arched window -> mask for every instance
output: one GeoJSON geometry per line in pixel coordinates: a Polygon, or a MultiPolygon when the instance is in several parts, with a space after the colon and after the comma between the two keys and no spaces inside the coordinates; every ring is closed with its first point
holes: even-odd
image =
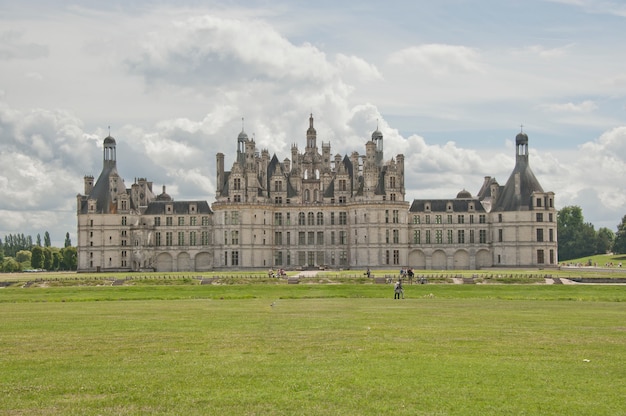
{"type": "Polygon", "coordinates": [[[314,214],[313,212],[309,212],[307,218],[307,224],[310,225],[314,225],[314,214]]]}
{"type": "Polygon", "coordinates": [[[301,211],[298,215],[298,225],[305,225],[305,214],[302,212],[301,211]]]}

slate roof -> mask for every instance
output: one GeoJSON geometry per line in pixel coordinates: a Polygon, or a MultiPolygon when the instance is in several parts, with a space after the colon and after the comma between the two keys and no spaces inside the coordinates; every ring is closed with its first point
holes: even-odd
{"type": "Polygon", "coordinates": [[[149,203],[144,215],[162,215],[166,214],[166,206],[170,204],[173,208],[172,212],[167,214],[178,215],[185,215],[190,214],[189,208],[191,204],[196,204],[196,214],[212,214],[212,211],[207,201],[154,201],[149,203]]]}
{"type": "Polygon", "coordinates": [[[531,197],[533,192],[544,192],[538,181],[528,164],[528,157],[518,156],[515,168],[509,178],[504,187],[500,188],[497,199],[491,211],[518,211],[529,210],[532,205],[531,197]]]}

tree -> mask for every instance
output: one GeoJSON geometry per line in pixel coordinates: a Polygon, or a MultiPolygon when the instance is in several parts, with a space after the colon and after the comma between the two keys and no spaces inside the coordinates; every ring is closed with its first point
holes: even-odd
{"type": "Polygon", "coordinates": [[[7,273],[18,272],[22,270],[21,264],[17,262],[17,260],[11,257],[8,257],[3,261],[2,266],[2,271],[7,273]]]}
{"type": "Polygon", "coordinates": [[[69,246],[62,249],[61,252],[63,260],[63,270],[76,270],[77,266],[77,248],[69,246]]]}
{"type": "Polygon", "coordinates": [[[63,260],[60,249],[55,247],[51,247],[52,255],[52,265],[51,270],[60,270],[63,260]]]}
{"type": "Polygon", "coordinates": [[[52,270],[53,259],[51,247],[44,247],[43,250],[43,269],[48,270],[52,270]]]}
{"type": "Polygon", "coordinates": [[[31,267],[34,269],[43,269],[44,267],[44,256],[43,252],[45,250],[40,246],[36,245],[38,246],[33,247],[32,251],[31,252],[31,267]]]}
{"type": "Polygon", "coordinates": [[[66,234],[65,240],[64,247],[70,247],[72,245],[71,242],[70,235],[68,231],[66,234]]]}
{"type": "Polygon", "coordinates": [[[597,235],[593,225],[589,223],[584,223],[581,207],[576,206],[567,206],[558,211],[557,226],[559,260],[569,260],[596,254],[597,248],[597,235]]]}
{"type": "Polygon", "coordinates": [[[615,238],[613,242],[613,252],[617,254],[626,254],[626,214],[622,219],[621,223],[618,225],[616,235],[615,233],[615,238]]]}
{"type": "Polygon", "coordinates": [[[598,229],[597,236],[597,250],[596,250],[598,254],[604,254],[609,253],[612,249],[615,236],[614,232],[606,227],[601,227],[603,228],[598,229]]]}
{"type": "Polygon", "coordinates": [[[15,260],[20,263],[30,263],[32,255],[31,251],[25,250],[21,250],[16,253],[15,260]]]}
{"type": "Polygon", "coordinates": [[[51,240],[50,235],[48,231],[45,231],[44,236],[44,247],[51,247],[51,240]]]}

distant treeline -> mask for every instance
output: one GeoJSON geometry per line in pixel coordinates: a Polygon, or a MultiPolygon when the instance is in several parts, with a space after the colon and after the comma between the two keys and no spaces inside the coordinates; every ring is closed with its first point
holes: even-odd
{"type": "MultiPolygon", "coordinates": [[[[5,256],[10,257],[15,257],[19,251],[25,250],[30,251],[36,246],[45,247],[51,247],[51,240],[47,230],[44,234],[43,243],[39,234],[38,234],[34,243],[32,236],[23,234],[9,234],[4,237],[4,239],[0,239],[0,248],[5,256]]],[[[68,231],[65,240],[64,247],[68,247],[71,246],[71,242],[68,231]]]]}
{"type": "Polygon", "coordinates": [[[24,234],[10,234],[5,236],[4,240],[0,240],[0,271],[5,272],[17,272],[30,269],[43,269],[51,271],[64,270],[76,270],[77,260],[77,252],[76,248],[71,246],[71,242],[69,237],[69,233],[66,233],[65,248],[51,247],[49,232],[45,231],[43,245],[39,233],[34,244],[32,237],[24,234]]]}

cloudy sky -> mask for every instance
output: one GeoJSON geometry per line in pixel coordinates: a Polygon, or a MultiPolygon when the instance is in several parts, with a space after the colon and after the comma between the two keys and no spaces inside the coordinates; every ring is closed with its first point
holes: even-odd
{"type": "Polygon", "coordinates": [[[102,168],[102,141],[110,132],[117,142],[118,170],[129,187],[137,177],[148,177],[158,194],[164,184],[174,199],[215,200],[215,153],[225,152],[227,169],[232,165],[243,117],[245,131],[264,149],[284,160],[294,143],[303,151],[309,114],[313,112],[319,142],[331,142],[333,154],[365,153],[364,145],[378,125],[384,136],[386,160],[402,152],[406,156],[407,198],[452,198],[463,188],[476,195],[486,175],[504,184],[514,167],[514,139],[521,127],[529,136],[530,166],[546,191],[555,191],[557,207],[580,205],[586,221],[615,231],[626,211],[626,6],[621,0],[516,0],[306,1],[83,0],[56,2],[40,0],[0,1],[0,239],[9,233],[42,234],[49,230],[54,245],[61,245],[67,231],[76,244],[76,195],[83,192],[83,175],[98,176],[102,168]]]}

